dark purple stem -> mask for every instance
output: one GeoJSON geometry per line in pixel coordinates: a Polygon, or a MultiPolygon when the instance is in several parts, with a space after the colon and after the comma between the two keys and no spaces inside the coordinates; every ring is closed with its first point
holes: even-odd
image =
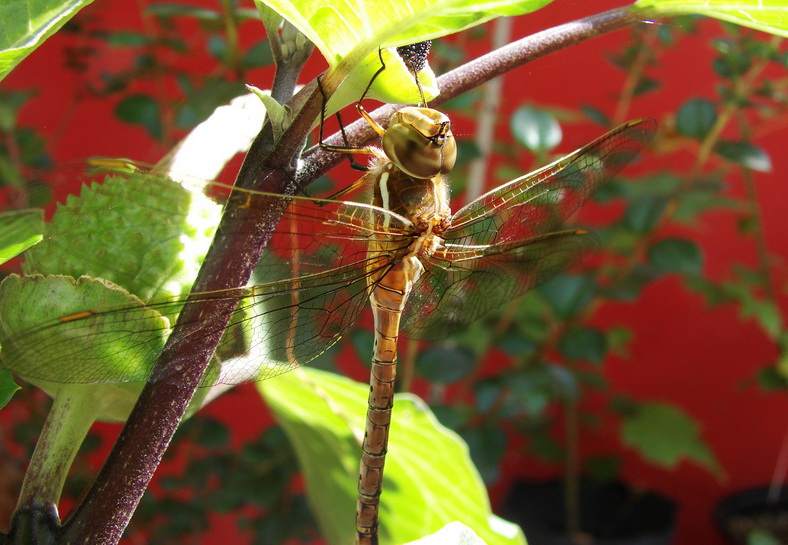
{"type": "MultiPolygon", "coordinates": [[[[78,544],[114,544],[118,542],[165,451],[201,379],[235,306],[232,298],[202,299],[186,305],[159,361],[156,375],[146,386],[98,477],[74,515],[64,527],[64,542],[78,544]]],[[[466,64],[439,78],[441,96],[432,104],[437,105],[514,68],[547,54],[637,22],[638,18],[625,9],[617,9],[535,34],[466,64]]],[[[282,212],[262,201],[257,207],[230,206],[194,286],[195,291],[227,290],[246,284],[282,212]]],[[[270,132],[265,127],[249,151],[236,183],[242,187],[277,193],[293,190],[291,168],[311,125],[320,113],[322,98],[314,85],[308,85],[288,103],[298,114],[293,125],[274,146],[270,132]]],[[[299,178],[300,184],[307,184],[343,160],[342,155],[313,149],[304,158],[305,167],[299,178]]],[[[375,135],[364,122],[356,122],[347,129],[353,142],[371,141],[375,135]]],[[[385,106],[375,111],[376,118],[387,119],[397,108],[385,106]]],[[[328,143],[341,144],[341,139],[335,134],[328,143]]]]}

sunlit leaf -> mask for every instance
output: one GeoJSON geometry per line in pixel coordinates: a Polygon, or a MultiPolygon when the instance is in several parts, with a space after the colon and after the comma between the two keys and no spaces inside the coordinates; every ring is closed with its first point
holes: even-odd
{"type": "Polygon", "coordinates": [[[0,366],[0,408],[4,407],[11,399],[16,391],[20,389],[14,380],[10,372],[0,366]]]}
{"type": "Polygon", "coordinates": [[[534,11],[548,4],[552,0],[516,0],[483,2],[467,0],[418,0],[405,3],[356,0],[328,3],[322,0],[306,0],[297,2],[282,0],[263,0],[265,4],[280,14],[311,40],[332,66],[343,58],[359,52],[362,59],[379,48],[402,46],[440,37],[463,30],[500,16],[512,16],[534,11]]]}
{"type": "Polygon", "coordinates": [[[788,37],[788,6],[785,2],[772,0],[639,0],[634,7],[656,15],[669,16],[692,13],[709,16],[785,37],[788,37]]]}
{"type": "Polygon", "coordinates": [[[78,12],[93,0],[6,0],[0,3],[0,81],[4,78],[12,69],[39,46],[48,38],[55,33],[78,12]]]}
{"type": "Polygon", "coordinates": [[[21,253],[41,240],[44,226],[43,221],[43,212],[39,210],[22,210],[0,214],[0,264],[4,263],[21,253]]]}
{"type": "Polygon", "coordinates": [[[413,542],[407,545],[447,545],[451,544],[466,545],[483,545],[486,543],[471,529],[459,522],[452,522],[436,533],[413,542]]]}
{"type": "MultiPolygon", "coordinates": [[[[467,447],[456,434],[440,425],[420,399],[411,395],[397,395],[395,403],[381,502],[380,535],[382,544],[406,543],[437,531],[452,521],[461,521],[488,543],[525,544],[524,539],[516,526],[504,524],[492,514],[486,492],[478,473],[471,463],[467,447]]],[[[353,543],[359,457],[361,451],[358,440],[363,431],[369,386],[333,374],[302,367],[304,373],[292,372],[258,384],[258,388],[293,443],[306,479],[309,500],[324,536],[332,545],[353,543]]]]}
{"type": "Polygon", "coordinates": [[[9,370],[46,391],[53,398],[80,388],[85,388],[86,384],[66,384],[62,379],[73,375],[75,383],[86,383],[84,363],[88,359],[99,360],[112,369],[113,374],[129,383],[91,385],[91,396],[101,399],[104,412],[99,418],[110,420],[123,420],[135,402],[147,374],[166,339],[168,323],[156,310],[144,308],[140,301],[125,290],[109,282],[83,277],[78,280],[63,276],[41,276],[21,277],[12,274],[0,284],[0,344],[2,348],[2,364],[9,370]],[[58,318],[87,309],[114,305],[136,305],[137,318],[120,329],[109,321],[76,320],[72,328],[55,327],[41,328],[41,324],[56,324],[58,318]],[[47,381],[47,366],[50,361],[58,361],[57,375],[61,381],[47,381]],[[95,335],[103,335],[102,344],[91,341],[95,335]],[[102,328],[116,331],[112,339],[102,328]],[[130,337],[139,342],[129,343],[130,337]]]}
{"type": "MultiPolygon", "coordinates": [[[[339,85],[339,81],[331,82],[333,72],[342,79],[350,75],[353,79],[335,100],[342,105],[358,99],[359,93],[368,83],[381,66],[377,53],[381,49],[387,69],[376,84],[371,95],[387,102],[419,103],[418,93],[411,82],[409,71],[390,53],[388,48],[412,44],[458,32],[498,17],[518,15],[535,11],[552,0],[513,0],[493,1],[449,0],[418,0],[405,3],[356,0],[328,3],[322,0],[308,0],[296,2],[285,0],[256,0],[276,11],[315,44],[330,65],[326,78],[329,84],[339,85]],[[355,93],[351,99],[345,96],[350,92],[355,93]]],[[[419,77],[428,100],[438,92],[430,69],[420,72],[419,77]]],[[[334,108],[330,102],[327,109],[330,113],[334,108]]]]}
{"type": "Polygon", "coordinates": [[[549,112],[528,107],[521,107],[516,110],[511,119],[510,124],[512,133],[517,141],[532,152],[543,152],[551,150],[560,144],[562,137],[562,130],[556,118],[549,112]]]}

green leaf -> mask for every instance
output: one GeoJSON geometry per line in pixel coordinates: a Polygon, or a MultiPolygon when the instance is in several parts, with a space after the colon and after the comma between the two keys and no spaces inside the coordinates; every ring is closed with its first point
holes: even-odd
{"type": "Polygon", "coordinates": [[[25,274],[61,274],[77,278],[83,275],[110,280],[145,301],[155,298],[177,296],[188,291],[211,242],[214,230],[220,218],[221,208],[201,194],[187,190],[179,184],[168,179],[136,173],[130,177],[110,176],[103,183],[83,187],[80,197],[70,196],[65,205],[59,206],[50,223],[45,229],[46,239],[26,253],[25,274]]]}
{"type": "Polygon", "coordinates": [[[219,11],[200,7],[186,5],[178,3],[162,3],[154,4],[146,7],[146,14],[164,17],[191,17],[202,21],[221,22],[223,18],[223,14],[219,11]]]}
{"type": "Polygon", "coordinates": [[[741,312],[743,317],[753,317],[768,336],[772,339],[776,339],[781,335],[783,324],[780,309],[774,302],[768,300],[753,298],[742,299],[742,308],[741,312]]]}
{"type": "Polygon", "coordinates": [[[44,227],[43,218],[43,211],[39,209],[33,210],[24,210],[8,212],[0,214],[0,264],[4,263],[42,240],[44,227]]]}
{"type": "Polygon", "coordinates": [[[0,81],[18,64],[48,38],[55,33],[80,10],[90,4],[92,0],[6,0],[0,3],[0,81]]]}
{"type": "MultiPolygon", "coordinates": [[[[296,2],[285,0],[254,0],[276,11],[315,44],[326,59],[330,67],[322,82],[330,95],[347,76],[339,92],[332,97],[326,110],[330,113],[358,99],[360,93],[370,82],[381,66],[378,54],[380,50],[387,69],[374,83],[369,96],[385,102],[420,103],[419,93],[406,66],[390,48],[412,44],[458,32],[500,16],[509,16],[532,12],[548,4],[552,0],[506,0],[500,1],[444,0],[417,0],[406,3],[351,0],[327,4],[324,0],[307,0],[296,2]]],[[[431,68],[418,73],[427,100],[433,98],[438,92],[431,68]]]]}
{"type": "Polygon", "coordinates": [[[230,440],[230,431],[226,425],[219,421],[211,418],[203,418],[193,422],[197,429],[197,433],[195,439],[198,444],[207,448],[217,448],[222,447],[228,444],[230,440]]]}
{"type": "Polygon", "coordinates": [[[770,530],[763,528],[752,528],[747,535],[747,540],[746,545],[781,545],[782,541],[774,534],[770,530]]]}
{"type": "Polygon", "coordinates": [[[498,480],[500,476],[500,463],[506,449],[507,441],[507,436],[500,427],[490,426],[478,426],[462,431],[462,437],[466,442],[470,451],[472,459],[482,478],[485,483],[492,483],[498,480]]]}
{"type": "Polygon", "coordinates": [[[421,375],[432,382],[440,384],[449,384],[459,381],[476,367],[477,361],[473,352],[469,349],[457,346],[436,346],[420,352],[417,358],[417,367],[421,375]]]}
{"type": "Polygon", "coordinates": [[[501,376],[501,384],[497,385],[498,391],[488,388],[486,392],[477,386],[476,392],[477,402],[481,404],[484,400],[486,406],[478,407],[484,412],[496,407],[503,398],[504,403],[501,408],[504,412],[503,417],[513,416],[524,413],[528,417],[540,416],[555,398],[557,388],[549,365],[541,365],[510,371],[501,376]],[[499,391],[507,391],[507,395],[503,397],[499,391]],[[480,398],[481,394],[487,394],[487,399],[480,398]]]}
{"type": "Polygon", "coordinates": [[[653,230],[662,216],[663,212],[669,201],[667,197],[659,195],[646,195],[632,201],[626,211],[624,218],[625,224],[637,233],[642,235],[647,234],[653,230]]]}
{"type": "Polygon", "coordinates": [[[328,4],[323,0],[303,0],[298,2],[283,0],[262,0],[264,4],[277,12],[305,35],[321,52],[332,67],[341,59],[357,55],[362,59],[378,49],[407,45],[448,35],[483,23],[497,17],[518,15],[534,11],[548,4],[552,0],[519,0],[497,1],[459,0],[417,0],[406,3],[365,0],[350,0],[328,4]]]}
{"type": "Polygon", "coordinates": [[[0,367],[0,408],[4,408],[11,399],[16,391],[21,388],[15,382],[11,373],[3,367],[0,367]]]}
{"type": "MultiPolygon", "coordinates": [[[[380,532],[382,544],[406,543],[437,531],[452,521],[461,521],[489,543],[524,544],[524,538],[516,526],[502,523],[492,513],[487,495],[478,473],[471,463],[467,447],[456,434],[440,425],[420,399],[412,395],[396,395],[385,474],[384,490],[381,499],[380,532]]],[[[306,480],[309,501],[324,536],[330,544],[343,545],[353,542],[355,535],[354,523],[360,450],[359,442],[366,419],[366,402],[369,386],[332,374],[307,367],[258,384],[258,388],[293,444],[306,480]]]]}
{"type": "Polygon", "coordinates": [[[161,121],[161,113],[159,105],[154,99],[147,95],[143,94],[137,94],[125,98],[115,107],[115,114],[120,120],[131,124],[142,125],[148,132],[151,137],[155,139],[161,138],[163,131],[161,121]]]}
{"type": "Polygon", "coordinates": [[[565,320],[577,315],[589,304],[595,295],[596,285],[593,279],[585,276],[563,274],[547,282],[538,288],[539,293],[547,299],[558,317],[565,320]]]}
{"type": "Polygon", "coordinates": [[[455,521],[446,525],[446,526],[437,532],[416,541],[410,543],[409,545],[444,545],[451,544],[474,545],[484,545],[485,541],[483,540],[471,529],[459,522],[455,521]]]}
{"type": "Polygon", "coordinates": [[[783,391],[788,390],[788,379],[783,371],[778,367],[785,359],[785,355],[776,366],[768,366],[761,369],[756,373],[756,379],[761,389],[766,392],[783,391]]]}
{"type": "Polygon", "coordinates": [[[690,240],[678,238],[667,238],[650,245],[647,251],[647,257],[649,265],[661,273],[674,273],[698,275],[702,272],[703,262],[703,256],[701,250],[697,244],[690,240]]]}
{"type": "Polygon", "coordinates": [[[788,6],[783,1],[729,0],[639,0],[633,7],[656,15],[669,16],[691,13],[705,15],[781,36],[788,37],[788,6]]]}
{"type": "Polygon", "coordinates": [[[676,221],[694,226],[698,225],[700,215],[707,211],[715,210],[716,211],[729,210],[743,213],[748,211],[746,205],[741,201],[728,196],[722,196],[723,184],[717,180],[702,180],[697,183],[691,184],[679,197],[676,208],[674,209],[672,218],[676,221]]]}
{"type": "MultiPolygon", "coordinates": [[[[174,124],[179,128],[191,128],[207,119],[219,108],[245,92],[245,88],[241,84],[218,78],[209,78],[202,82],[199,88],[188,90],[188,99],[178,110],[174,124]]],[[[147,122],[145,124],[149,131],[156,130],[156,122],[151,122],[149,127],[147,122]]]]}
{"type": "Polygon", "coordinates": [[[607,347],[607,342],[604,333],[596,329],[586,328],[572,328],[565,333],[558,345],[558,349],[564,357],[570,360],[583,360],[598,364],[603,362],[606,355],[607,347]]]}
{"type": "Polygon", "coordinates": [[[772,164],[769,155],[763,149],[748,142],[739,142],[721,141],[714,147],[715,152],[726,159],[749,169],[759,172],[771,172],[772,168],[772,164]]]}
{"type": "Polygon", "coordinates": [[[101,418],[108,420],[123,420],[131,409],[151,368],[163,346],[169,330],[169,322],[156,311],[146,307],[136,298],[123,289],[107,281],[83,277],[77,280],[63,276],[42,276],[22,277],[13,274],[0,283],[0,342],[4,367],[46,391],[53,399],[63,392],[73,395],[73,390],[88,387],[103,411],[101,418]],[[68,328],[62,318],[70,314],[108,306],[124,306],[135,314],[117,313],[117,320],[124,320],[122,329],[107,314],[98,319],[87,317],[75,320],[68,328]],[[104,372],[112,375],[120,382],[137,382],[137,384],[112,384],[92,385],[95,370],[85,362],[101,362],[104,372]]]}
{"type": "Polygon", "coordinates": [[[634,301],[638,299],[644,287],[654,280],[657,276],[651,268],[638,263],[621,278],[611,285],[604,286],[599,290],[602,296],[613,300],[626,301],[634,301]]]}
{"type": "Polygon", "coordinates": [[[623,443],[635,449],[647,460],[664,468],[675,468],[681,459],[685,458],[691,460],[720,477],[723,471],[710,449],[700,438],[699,425],[689,416],[674,406],[662,403],[639,403],[633,414],[623,419],[621,434],[623,443]]]}
{"type": "Polygon", "coordinates": [[[517,141],[529,150],[537,153],[551,150],[560,144],[562,137],[561,127],[555,117],[547,111],[539,110],[529,107],[521,107],[516,110],[511,118],[510,127],[513,135],[517,141]]]}
{"type": "Polygon", "coordinates": [[[717,118],[716,105],[709,100],[702,98],[693,98],[686,101],[679,110],[676,116],[676,128],[680,133],[695,139],[701,140],[706,136],[713,126],[717,118]]]}
{"type": "Polygon", "coordinates": [[[593,456],[588,458],[583,461],[583,469],[584,473],[593,479],[599,481],[611,481],[620,477],[621,473],[622,459],[617,456],[607,456],[602,455],[598,456],[593,456]]]}

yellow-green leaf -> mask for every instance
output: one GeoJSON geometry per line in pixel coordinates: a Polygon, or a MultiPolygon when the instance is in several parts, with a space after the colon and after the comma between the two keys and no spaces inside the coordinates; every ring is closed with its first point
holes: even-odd
{"type": "MultiPolygon", "coordinates": [[[[381,545],[406,543],[438,531],[452,521],[458,521],[470,528],[485,542],[506,545],[525,544],[519,527],[493,516],[484,485],[469,456],[467,445],[454,433],[441,425],[423,401],[412,395],[397,395],[395,403],[381,502],[380,533],[381,545]]],[[[258,388],[293,443],[306,479],[309,502],[327,541],[335,545],[353,543],[359,460],[361,451],[357,437],[363,434],[368,386],[334,374],[303,367],[302,372],[293,372],[259,383],[258,388]]]]}
{"type": "Polygon", "coordinates": [[[44,227],[43,218],[43,211],[39,209],[33,209],[8,212],[0,215],[0,265],[42,240],[44,227]]]}
{"type": "Polygon", "coordinates": [[[4,0],[0,5],[0,81],[4,78],[13,68],[47,39],[56,32],[81,9],[92,2],[92,0],[4,0]]]}
{"type": "Polygon", "coordinates": [[[788,4],[782,0],[639,0],[634,7],[660,16],[668,16],[691,13],[703,15],[727,21],[784,37],[788,37],[788,4]]]}

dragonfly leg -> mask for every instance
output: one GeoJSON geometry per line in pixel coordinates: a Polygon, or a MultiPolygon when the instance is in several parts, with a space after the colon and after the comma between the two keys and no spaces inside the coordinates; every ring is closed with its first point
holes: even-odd
{"type": "Polygon", "coordinates": [[[344,126],[339,111],[335,115],[339,125],[344,144],[340,146],[329,145],[324,143],[324,130],[326,107],[328,99],[323,89],[320,76],[318,76],[317,81],[322,97],[321,116],[319,128],[319,145],[321,149],[347,154],[352,168],[366,172],[370,168],[357,162],[353,157],[354,154],[369,154],[370,152],[364,148],[353,147],[349,145],[344,126]]]}

